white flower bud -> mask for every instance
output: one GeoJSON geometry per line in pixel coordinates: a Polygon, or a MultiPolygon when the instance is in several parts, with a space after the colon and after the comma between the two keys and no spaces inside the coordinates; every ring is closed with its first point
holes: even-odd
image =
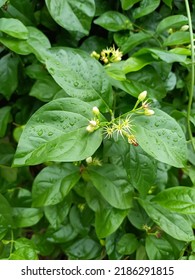
{"type": "Polygon", "coordinates": [[[96,107],[93,107],[92,112],[93,110],[93,112],[97,117],[100,113],[100,112],[98,108],[99,107],[94,106],[96,107]]]}
{"type": "Polygon", "coordinates": [[[138,100],[142,102],[146,97],[147,95],[147,91],[146,90],[142,92],[141,92],[138,97],[138,100]]]}
{"type": "Polygon", "coordinates": [[[144,114],[148,116],[154,115],[155,114],[154,110],[149,109],[145,109],[144,114]]]}
{"type": "Polygon", "coordinates": [[[93,160],[92,157],[88,157],[87,159],[86,157],[86,162],[87,164],[91,164],[93,160]]]}
{"type": "Polygon", "coordinates": [[[91,133],[94,132],[95,128],[94,126],[90,125],[89,124],[86,128],[87,131],[91,133]]]}
{"type": "Polygon", "coordinates": [[[94,120],[90,120],[89,122],[91,126],[96,127],[97,126],[97,122],[94,120]]]}
{"type": "Polygon", "coordinates": [[[180,30],[183,31],[187,31],[189,29],[189,25],[183,25],[180,30]]]}

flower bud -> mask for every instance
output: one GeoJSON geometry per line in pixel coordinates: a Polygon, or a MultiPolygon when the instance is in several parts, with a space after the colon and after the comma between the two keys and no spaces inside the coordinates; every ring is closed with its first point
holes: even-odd
{"type": "Polygon", "coordinates": [[[155,113],[153,110],[149,109],[145,109],[144,112],[145,115],[148,116],[154,115],[155,113]]]}
{"type": "Polygon", "coordinates": [[[91,164],[93,160],[92,157],[88,157],[87,159],[86,157],[86,162],[87,164],[91,164]]]}
{"type": "Polygon", "coordinates": [[[95,106],[95,108],[94,106],[92,110],[94,114],[94,115],[98,116],[100,113],[99,109],[97,109],[99,108],[95,106]]]}
{"type": "Polygon", "coordinates": [[[96,52],[94,50],[91,54],[91,58],[92,57],[98,60],[99,60],[100,56],[101,55],[96,52]]]}
{"type": "Polygon", "coordinates": [[[183,25],[180,30],[183,31],[187,31],[189,29],[189,25],[183,25]]]}
{"type": "Polygon", "coordinates": [[[90,120],[89,122],[91,126],[96,127],[97,126],[97,122],[94,120],[90,120]]]}
{"type": "Polygon", "coordinates": [[[138,97],[138,100],[142,102],[146,97],[147,95],[147,91],[146,90],[142,92],[141,92],[138,97]]]}
{"type": "Polygon", "coordinates": [[[89,124],[86,128],[86,130],[90,133],[94,132],[95,128],[94,126],[90,125],[89,124]]]}

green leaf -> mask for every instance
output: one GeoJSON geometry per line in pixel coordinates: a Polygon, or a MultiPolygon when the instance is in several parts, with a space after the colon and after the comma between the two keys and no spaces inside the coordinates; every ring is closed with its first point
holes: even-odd
{"type": "Polygon", "coordinates": [[[108,80],[105,72],[103,68],[99,62],[92,58],[85,52],[77,49],[65,48],[52,48],[48,53],[46,60],[46,66],[48,70],[56,82],[64,89],[66,93],[72,97],[78,98],[82,100],[87,102],[93,106],[98,106],[101,111],[108,111],[112,104],[112,99],[111,87],[108,80]]]}
{"type": "Polygon", "coordinates": [[[24,227],[28,227],[37,224],[41,218],[42,218],[43,214],[41,209],[31,208],[14,207],[13,210],[13,214],[14,224],[16,228],[24,227]]]}
{"type": "Polygon", "coordinates": [[[72,204],[71,196],[69,195],[67,195],[61,202],[55,205],[51,205],[47,206],[44,207],[44,213],[47,219],[53,228],[57,229],[64,221],[69,212],[70,208],[72,204]]]}
{"type": "Polygon", "coordinates": [[[101,253],[101,247],[99,243],[90,238],[90,237],[87,236],[85,237],[76,241],[70,246],[66,248],[65,247],[65,251],[71,258],[75,259],[74,258],[81,260],[89,260],[96,259],[101,253]]]}
{"type": "Polygon", "coordinates": [[[28,37],[28,30],[22,22],[17,19],[11,18],[0,18],[0,31],[1,31],[13,37],[20,39],[27,39],[28,37]]]}
{"type": "Polygon", "coordinates": [[[146,238],[146,251],[148,256],[150,260],[174,260],[179,258],[182,248],[183,245],[184,247],[184,243],[182,242],[179,243],[181,244],[174,244],[173,240],[169,240],[165,234],[162,234],[164,235],[158,238],[157,237],[152,235],[148,235],[146,238]]]}
{"type": "Polygon", "coordinates": [[[0,165],[6,165],[10,166],[13,160],[13,155],[14,157],[15,150],[11,144],[9,143],[0,142],[0,165]]]}
{"type": "Polygon", "coordinates": [[[171,46],[178,45],[189,44],[190,42],[190,33],[186,31],[187,32],[182,31],[179,31],[172,33],[169,37],[164,40],[163,45],[166,46],[171,46]]]}
{"type": "Polygon", "coordinates": [[[136,8],[133,12],[133,17],[136,19],[142,17],[151,13],[156,10],[156,9],[159,5],[160,4],[160,0],[142,0],[140,4],[140,7],[136,8]]]}
{"type": "Polygon", "coordinates": [[[185,137],[183,132],[179,124],[171,117],[164,112],[158,109],[155,109],[155,114],[151,116],[143,116],[135,117],[134,121],[135,127],[135,135],[138,142],[144,151],[156,159],[160,161],[176,167],[182,167],[185,165],[187,157],[187,147],[185,137]]]}
{"type": "Polygon", "coordinates": [[[31,53],[31,49],[27,42],[27,40],[20,40],[12,37],[4,36],[1,33],[0,35],[0,42],[12,51],[18,54],[23,55],[27,55],[31,53]]]}
{"type": "Polygon", "coordinates": [[[142,56],[146,54],[150,53],[154,59],[158,59],[159,58],[163,61],[164,61],[168,63],[179,62],[185,62],[186,58],[186,55],[179,54],[173,53],[169,51],[162,50],[153,48],[142,48],[142,49],[135,53],[133,55],[139,59],[140,54],[142,56]]]}
{"type": "Polygon", "coordinates": [[[6,99],[9,100],[12,94],[13,94],[17,87],[18,83],[18,70],[19,58],[10,54],[7,54],[0,59],[0,93],[3,94],[6,99]]]}
{"type": "Polygon", "coordinates": [[[135,252],[138,247],[139,243],[135,235],[131,233],[126,233],[120,238],[116,245],[116,248],[119,253],[123,255],[129,255],[135,252]]]}
{"type": "MultiPolygon", "coordinates": [[[[31,96],[33,96],[40,100],[44,102],[48,102],[52,100],[61,89],[61,87],[54,81],[50,75],[46,75],[45,77],[36,81],[32,87],[29,94],[31,96]]],[[[64,95],[65,97],[65,92],[64,95]]]]}
{"type": "Polygon", "coordinates": [[[135,72],[141,69],[145,66],[149,64],[155,60],[152,57],[143,55],[144,56],[131,57],[126,60],[123,65],[123,70],[125,74],[129,73],[130,72],[135,72]]]}
{"type": "Polygon", "coordinates": [[[142,0],[119,0],[121,1],[122,9],[124,10],[128,10],[136,3],[140,2],[142,0]]]}
{"type": "Polygon", "coordinates": [[[54,205],[62,201],[64,198],[70,191],[78,181],[80,177],[79,168],[71,164],[63,164],[59,165],[52,165],[45,168],[38,174],[33,183],[32,192],[32,198],[33,202],[32,203],[33,207],[39,207],[43,206],[54,205]]]}
{"type": "Polygon", "coordinates": [[[127,215],[129,210],[124,210],[113,208],[107,205],[102,205],[102,207],[96,212],[95,217],[95,226],[96,232],[99,238],[104,238],[109,235],[116,231],[119,227],[127,215]]]}
{"type": "Polygon", "coordinates": [[[178,28],[182,26],[183,25],[188,24],[188,18],[183,15],[173,15],[165,18],[161,21],[160,22],[157,27],[156,31],[157,33],[161,33],[166,30],[168,30],[170,28],[178,28]]]}
{"type": "Polygon", "coordinates": [[[6,132],[7,126],[10,119],[10,112],[11,108],[10,106],[6,106],[0,109],[0,137],[4,137],[4,136],[6,132]]]}
{"type": "Polygon", "coordinates": [[[8,0],[0,0],[0,7],[2,7],[7,1],[8,0]]]}
{"type": "Polygon", "coordinates": [[[166,208],[172,211],[184,214],[195,214],[195,188],[186,187],[178,186],[179,187],[170,188],[163,191],[156,195],[152,200],[153,201],[166,208]]]}
{"type": "Polygon", "coordinates": [[[172,8],[172,1],[174,0],[163,0],[163,1],[168,7],[172,8]]]}
{"type": "Polygon", "coordinates": [[[125,156],[125,167],[128,175],[129,175],[132,186],[137,189],[142,196],[146,196],[149,190],[152,186],[156,177],[156,161],[153,159],[138,146],[138,147],[131,146],[130,149],[129,154],[128,152],[125,156]]]}
{"type": "Polygon", "coordinates": [[[24,246],[26,247],[22,247],[16,250],[12,253],[10,255],[9,260],[38,260],[38,257],[36,251],[32,248],[28,247],[24,246]]]}
{"type": "Polygon", "coordinates": [[[0,194],[0,230],[2,230],[2,228],[5,228],[9,227],[13,224],[12,213],[12,209],[7,200],[4,196],[0,194]]]}
{"type": "MultiPolygon", "coordinates": [[[[100,128],[92,133],[87,132],[86,128],[90,120],[94,118],[92,111],[92,106],[76,98],[62,98],[50,102],[41,107],[30,119],[26,125],[22,134],[17,148],[13,165],[15,166],[26,165],[35,165],[44,162],[51,161],[55,161],[57,162],[62,161],[66,162],[71,161],[77,161],[82,160],[92,155],[100,145],[102,141],[102,132],[100,128]]],[[[100,119],[104,120],[104,118],[100,116],[100,119]]]]}
{"type": "Polygon", "coordinates": [[[118,31],[130,29],[132,28],[132,24],[129,19],[129,18],[122,14],[116,11],[108,11],[96,19],[94,21],[95,24],[99,25],[105,29],[112,32],[116,32],[118,31]]]}
{"type": "Polygon", "coordinates": [[[146,42],[147,40],[151,39],[151,34],[140,31],[139,33],[126,34],[125,36],[119,33],[115,33],[114,36],[114,40],[119,47],[123,54],[124,55],[131,51],[133,49],[137,46],[141,44],[146,42]]]}
{"type": "Polygon", "coordinates": [[[166,209],[163,208],[155,203],[150,202],[142,200],[139,199],[139,202],[141,205],[145,210],[150,217],[161,229],[174,238],[179,240],[188,242],[193,240],[194,238],[193,229],[192,231],[191,225],[183,216],[176,213],[171,212],[166,209]]]}
{"type": "Polygon", "coordinates": [[[57,229],[51,228],[49,228],[46,234],[47,235],[47,239],[49,242],[56,243],[63,243],[71,241],[75,239],[75,236],[76,238],[78,234],[77,233],[74,229],[71,224],[66,222],[66,226],[62,225],[58,228],[57,229]]]}
{"type": "Polygon", "coordinates": [[[101,194],[107,202],[111,205],[116,208],[123,209],[128,209],[131,207],[132,203],[133,195],[132,188],[129,182],[128,183],[126,172],[121,168],[117,166],[110,164],[105,164],[101,167],[91,167],[87,168],[87,171],[89,175],[90,180],[96,188],[101,194]]]}
{"type": "Polygon", "coordinates": [[[91,22],[93,17],[95,13],[95,5],[94,0],[77,1],[75,0],[64,0],[60,1],[56,0],[45,0],[46,4],[49,11],[54,20],[61,26],[66,29],[70,31],[78,31],[84,34],[84,35],[88,35],[91,26],[91,22]]]}

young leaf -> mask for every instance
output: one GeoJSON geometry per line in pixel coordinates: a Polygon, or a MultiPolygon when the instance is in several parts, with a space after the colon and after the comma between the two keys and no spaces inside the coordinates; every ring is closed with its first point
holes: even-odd
{"type": "Polygon", "coordinates": [[[132,24],[129,19],[129,18],[122,14],[118,12],[114,11],[109,11],[103,14],[95,20],[94,21],[95,24],[99,25],[105,29],[112,32],[116,32],[118,31],[130,29],[132,28],[132,24]]]}
{"type": "Polygon", "coordinates": [[[131,8],[134,4],[141,1],[142,0],[120,0],[121,2],[122,8],[123,10],[127,10],[131,8]]]}
{"type": "Polygon", "coordinates": [[[156,195],[152,200],[153,201],[166,208],[172,211],[184,214],[195,214],[195,188],[186,187],[178,186],[179,187],[170,188],[163,191],[156,195]]]}
{"type": "Polygon", "coordinates": [[[43,206],[54,205],[62,201],[65,197],[78,181],[80,177],[79,168],[71,164],[66,164],[62,165],[55,165],[49,166],[45,168],[38,174],[33,183],[32,192],[32,198],[33,202],[32,203],[33,207],[39,207],[43,206]]]}
{"type": "Polygon", "coordinates": [[[11,18],[0,18],[0,31],[1,31],[13,37],[20,39],[24,39],[24,40],[28,38],[28,30],[22,22],[17,19],[11,18]]]}
{"type": "Polygon", "coordinates": [[[194,238],[193,229],[192,231],[191,223],[186,220],[183,216],[176,213],[171,212],[164,208],[163,208],[155,203],[149,202],[148,201],[139,199],[139,202],[141,205],[145,210],[149,216],[161,229],[174,238],[179,240],[188,242],[193,240],[194,238]]]}
{"type": "Polygon", "coordinates": [[[77,1],[75,0],[64,0],[60,1],[56,0],[45,0],[46,4],[49,11],[54,20],[61,26],[66,29],[70,31],[77,31],[83,33],[84,35],[88,35],[90,28],[92,19],[95,13],[95,5],[94,0],[77,1]]]}
{"type": "MultiPolygon", "coordinates": [[[[92,155],[100,145],[102,141],[102,131],[99,129],[90,134],[86,129],[90,121],[94,118],[92,111],[92,106],[76,98],[63,98],[61,99],[57,99],[50,102],[41,107],[30,119],[26,125],[20,138],[13,165],[15,166],[24,165],[34,165],[48,161],[55,161],[57,162],[62,161],[66,162],[71,161],[77,161],[82,160],[92,155]]],[[[103,121],[105,119],[100,116],[103,121]]]]}
{"type": "Polygon", "coordinates": [[[129,255],[135,252],[139,244],[139,243],[135,235],[131,233],[126,233],[120,238],[116,245],[116,248],[119,253],[123,255],[129,255]]]}
{"type": "Polygon", "coordinates": [[[117,166],[110,164],[106,165],[105,163],[102,167],[91,167],[87,168],[89,176],[90,176],[90,180],[96,188],[101,194],[107,202],[111,205],[116,208],[123,209],[128,209],[130,208],[132,204],[133,194],[133,190],[129,182],[128,183],[126,172],[121,168],[117,166]]]}
{"type": "Polygon", "coordinates": [[[72,97],[78,98],[82,100],[87,102],[93,106],[98,106],[101,111],[108,111],[112,104],[112,98],[111,87],[107,78],[104,70],[100,63],[98,62],[83,51],[69,48],[54,48],[49,51],[48,52],[45,63],[48,70],[56,82],[64,89],[66,93],[72,97]]]}
{"type": "Polygon", "coordinates": [[[176,167],[182,167],[185,165],[187,157],[187,147],[185,137],[183,132],[181,128],[177,122],[171,117],[164,112],[158,109],[155,109],[155,114],[152,116],[143,116],[135,117],[134,121],[135,127],[135,135],[138,142],[144,151],[156,159],[160,161],[176,167]]]}

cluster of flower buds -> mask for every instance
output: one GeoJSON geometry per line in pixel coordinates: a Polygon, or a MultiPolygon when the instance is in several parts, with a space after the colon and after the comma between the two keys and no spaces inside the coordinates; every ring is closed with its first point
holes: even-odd
{"type": "Polygon", "coordinates": [[[107,64],[121,61],[122,56],[122,52],[118,49],[115,49],[115,46],[105,49],[103,49],[99,55],[98,53],[94,51],[91,53],[91,57],[95,57],[94,58],[101,61],[105,64],[107,64]]]}
{"type": "Polygon", "coordinates": [[[100,113],[98,107],[94,106],[96,107],[93,107],[92,111],[94,115],[94,117],[91,121],[90,119],[88,126],[87,125],[86,130],[90,133],[91,133],[98,129],[99,127],[99,122],[100,124],[99,117],[100,113]]]}
{"type": "Polygon", "coordinates": [[[87,165],[97,166],[101,166],[102,165],[101,160],[97,159],[99,158],[93,157],[95,158],[89,157],[85,159],[87,160],[86,161],[87,165]]]}

